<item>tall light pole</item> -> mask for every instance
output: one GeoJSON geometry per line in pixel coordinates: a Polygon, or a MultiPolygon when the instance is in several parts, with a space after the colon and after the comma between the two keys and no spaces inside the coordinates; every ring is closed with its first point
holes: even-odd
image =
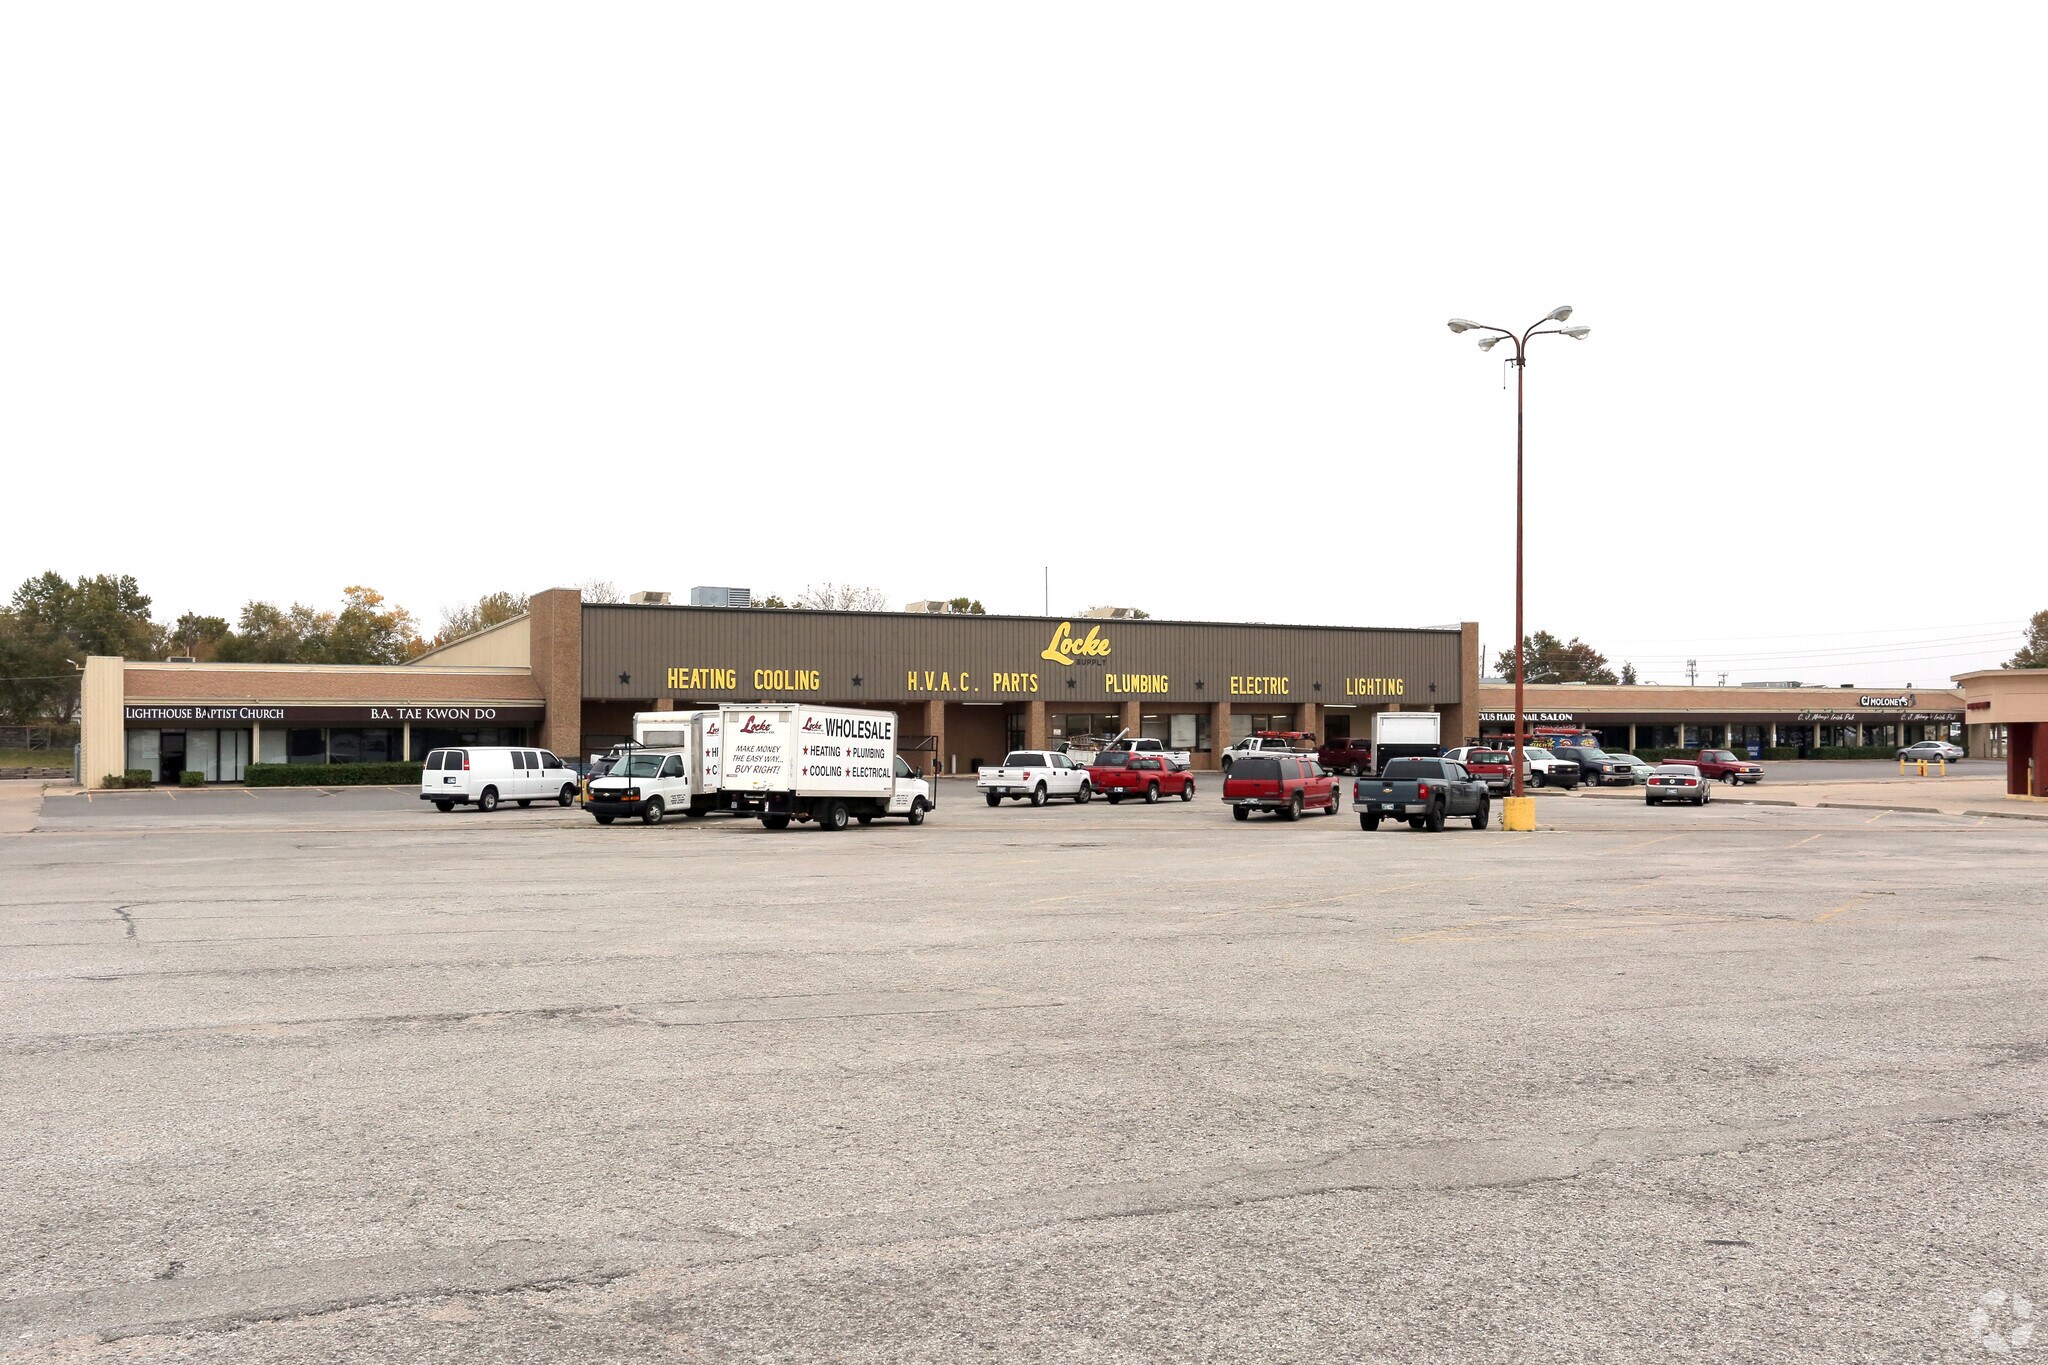
{"type": "MultiPolygon", "coordinates": [[[[1484,352],[1505,341],[1513,345],[1517,391],[1515,526],[1515,617],[1513,650],[1515,663],[1515,726],[1511,796],[1518,801],[1525,799],[1524,773],[1526,740],[1525,711],[1524,543],[1523,493],[1524,385],[1528,344],[1534,336],[1556,334],[1582,341],[1591,331],[1585,326],[1544,328],[1545,323],[1566,323],[1574,309],[1561,305],[1520,333],[1456,317],[1447,323],[1453,334],[1474,330],[1490,333],[1477,343],[1484,352]]],[[[1518,821],[1511,819],[1503,821],[1506,828],[1517,828],[1518,821]]],[[[1533,828],[1533,819],[1524,827],[1533,828]]]]}

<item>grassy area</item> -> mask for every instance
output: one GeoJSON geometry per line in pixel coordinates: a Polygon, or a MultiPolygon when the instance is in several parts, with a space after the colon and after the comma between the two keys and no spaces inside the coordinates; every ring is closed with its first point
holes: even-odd
{"type": "Polygon", "coordinates": [[[36,767],[59,768],[69,771],[73,757],[69,747],[53,750],[43,749],[29,750],[17,748],[0,748],[0,769],[23,767],[36,767]]]}

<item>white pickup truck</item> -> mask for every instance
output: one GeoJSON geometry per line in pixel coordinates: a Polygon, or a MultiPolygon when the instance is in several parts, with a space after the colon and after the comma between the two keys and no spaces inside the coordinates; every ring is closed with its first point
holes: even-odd
{"type": "Polygon", "coordinates": [[[1051,751],[1013,751],[1006,755],[1001,765],[981,768],[977,776],[977,787],[990,807],[999,806],[1004,799],[1027,800],[1034,806],[1041,806],[1054,797],[1070,798],[1077,804],[1086,804],[1093,794],[1086,767],[1077,767],[1066,753],[1051,751]]]}
{"type": "Polygon", "coordinates": [[[1120,738],[1104,746],[1104,752],[1121,751],[1162,757],[1178,768],[1185,769],[1191,766],[1191,755],[1189,751],[1168,749],[1163,742],[1155,738],[1120,738]]]}
{"type": "Polygon", "coordinates": [[[1227,775],[1236,760],[1251,756],[1271,757],[1275,756],[1314,759],[1314,748],[1298,749],[1288,737],[1257,735],[1234,742],[1220,755],[1220,767],[1227,775]]]}

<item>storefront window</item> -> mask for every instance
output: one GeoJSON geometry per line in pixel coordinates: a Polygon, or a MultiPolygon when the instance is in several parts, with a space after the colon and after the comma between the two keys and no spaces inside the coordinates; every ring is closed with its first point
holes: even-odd
{"type": "Polygon", "coordinates": [[[1066,713],[1050,716],[1050,723],[1054,732],[1050,737],[1052,745],[1098,736],[1113,736],[1120,727],[1117,716],[1108,714],[1066,713]]]}
{"type": "Polygon", "coordinates": [[[393,761],[399,757],[402,731],[393,729],[336,729],[328,731],[328,761],[335,763],[373,763],[393,761]]]}
{"type": "Polygon", "coordinates": [[[1165,747],[1177,749],[1206,750],[1210,747],[1210,716],[1205,712],[1147,714],[1141,718],[1140,737],[1159,740],[1165,747]]]}
{"type": "Polygon", "coordinates": [[[1276,713],[1260,714],[1233,710],[1232,719],[1232,743],[1242,740],[1262,731],[1287,731],[1295,728],[1292,715],[1287,713],[1276,713]]]}
{"type": "Polygon", "coordinates": [[[287,735],[287,762],[293,764],[314,764],[327,762],[326,734],[322,729],[290,729],[287,735]]]}

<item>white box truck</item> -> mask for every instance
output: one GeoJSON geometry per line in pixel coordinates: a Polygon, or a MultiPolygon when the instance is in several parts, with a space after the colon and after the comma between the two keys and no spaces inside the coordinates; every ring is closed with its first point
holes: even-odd
{"type": "Polygon", "coordinates": [[[718,796],[721,727],[717,710],[635,713],[632,734],[638,748],[614,751],[611,771],[592,779],[587,788],[586,808],[600,824],[610,824],[622,814],[654,825],[670,813],[698,817],[723,808],[718,796]]]}
{"type": "Polygon", "coordinates": [[[1440,712],[1401,711],[1375,713],[1373,724],[1373,772],[1381,772],[1389,759],[1407,757],[1435,758],[1442,755],[1440,712]]]}
{"type": "Polygon", "coordinates": [[[728,810],[757,813],[766,829],[785,829],[793,821],[817,821],[824,830],[843,830],[850,819],[865,825],[877,818],[899,816],[919,825],[934,806],[932,786],[897,751],[898,718],[895,713],[770,702],[762,705],[722,707],[719,721],[722,731],[720,798],[728,810]]]}

